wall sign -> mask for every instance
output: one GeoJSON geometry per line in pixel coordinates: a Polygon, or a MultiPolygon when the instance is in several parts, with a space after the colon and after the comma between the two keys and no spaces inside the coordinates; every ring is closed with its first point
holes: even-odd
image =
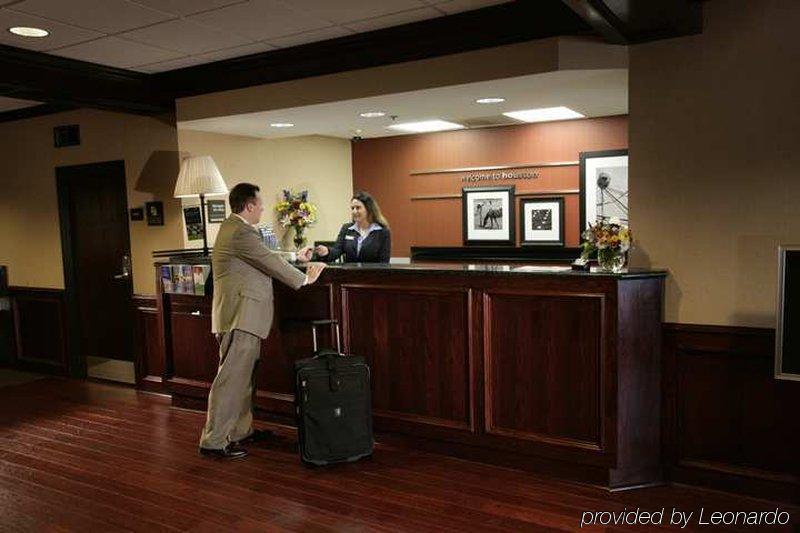
{"type": "Polygon", "coordinates": [[[192,207],[187,207],[183,209],[187,234],[188,241],[199,240],[203,238],[203,227],[201,215],[201,211],[199,206],[194,206],[192,207]]]}
{"type": "Polygon", "coordinates": [[[147,218],[147,222],[148,226],[164,226],[164,220],[163,203],[160,201],[154,201],[152,202],[146,202],[145,206],[145,210],[147,218]]]}
{"type": "Polygon", "coordinates": [[[208,223],[218,223],[223,222],[227,218],[226,205],[226,200],[208,200],[207,203],[208,223]]]}
{"type": "Polygon", "coordinates": [[[460,181],[472,183],[483,181],[517,180],[526,180],[539,178],[539,174],[538,171],[532,170],[501,170],[503,171],[480,172],[472,172],[462,177],[460,181]]]}
{"type": "Polygon", "coordinates": [[[130,220],[133,221],[140,221],[144,220],[144,209],[142,208],[131,208],[130,211],[130,220]]]}

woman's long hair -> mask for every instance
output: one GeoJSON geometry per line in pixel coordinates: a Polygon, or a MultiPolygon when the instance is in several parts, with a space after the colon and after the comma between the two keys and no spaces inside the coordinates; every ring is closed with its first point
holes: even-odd
{"type": "Polygon", "coordinates": [[[364,204],[368,215],[371,221],[379,224],[385,228],[389,229],[389,224],[382,212],[376,200],[368,193],[364,191],[359,191],[352,196],[351,200],[357,200],[364,204]]]}

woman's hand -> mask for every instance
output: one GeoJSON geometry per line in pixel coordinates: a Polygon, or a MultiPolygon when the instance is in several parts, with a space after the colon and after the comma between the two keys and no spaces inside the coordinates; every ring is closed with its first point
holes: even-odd
{"type": "Polygon", "coordinates": [[[315,249],[316,254],[321,257],[325,257],[329,254],[329,250],[326,246],[322,245],[317,245],[315,249]]]}

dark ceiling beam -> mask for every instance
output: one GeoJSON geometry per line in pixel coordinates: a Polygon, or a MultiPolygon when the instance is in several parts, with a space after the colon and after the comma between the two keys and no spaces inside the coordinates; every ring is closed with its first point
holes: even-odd
{"type": "Polygon", "coordinates": [[[179,97],[284,81],[416,60],[562,35],[580,35],[592,33],[591,27],[559,0],[523,0],[501,4],[467,12],[329,40],[156,74],[155,78],[172,93],[179,97]]]}
{"type": "Polygon", "coordinates": [[[74,109],[74,106],[51,104],[41,104],[22,108],[0,112],[0,123],[24,119],[51,114],[74,109]]]}
{"type": "Polygon", "coordinates": [[[661,39],[696,34],[702,32],[702,0],[562,0],[564,4],[583,19],[599,35],[611,44],[636,44],[661,39]]]}
{"type": "Polygon", "coordinates": [[[161,90],[154,84],[151,76],[134,72],[12,47],[0,44],[0,92],[0,96],[39,101],[60,106],[89,107],[141,114],[154,114],[174,109],[174,98],[161,90]]]}

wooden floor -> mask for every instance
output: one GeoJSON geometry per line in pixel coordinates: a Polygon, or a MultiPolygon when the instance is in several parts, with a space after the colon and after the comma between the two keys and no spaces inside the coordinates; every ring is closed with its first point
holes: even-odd
{"type": "MultiPolygon", "coordinates": [[[[797,528],[800,511],[797,507],[687,487],[663,487],[610,494],[600,489],[541,478],[529,473],[379,445],[372,460],[324,469],[303,468],[294,452],[294,433],[288,428],[281,428],[282,441],[271,445],[250,447],[251,456],[243,460],[219,461],[199,457],[196,443],[205,414],[171,408],[167,399],[111,385],[50,378],[21,385],[0,388],[0,531],[76,531],[98,533],[108,531],[355,531],[579,531],[583,511],[667,510],[664,527],[583,528],[603,531],[680,530],[668,526],[670,510],[693,511],[767,511],[778,507],[791,513],[792,523],[797,528]]],[[[792,527],[742,527],[725,530],[756,531],[792,531],[792,527]]],[[[684,531],[710,529],[693,521],[684,531]]]]}

